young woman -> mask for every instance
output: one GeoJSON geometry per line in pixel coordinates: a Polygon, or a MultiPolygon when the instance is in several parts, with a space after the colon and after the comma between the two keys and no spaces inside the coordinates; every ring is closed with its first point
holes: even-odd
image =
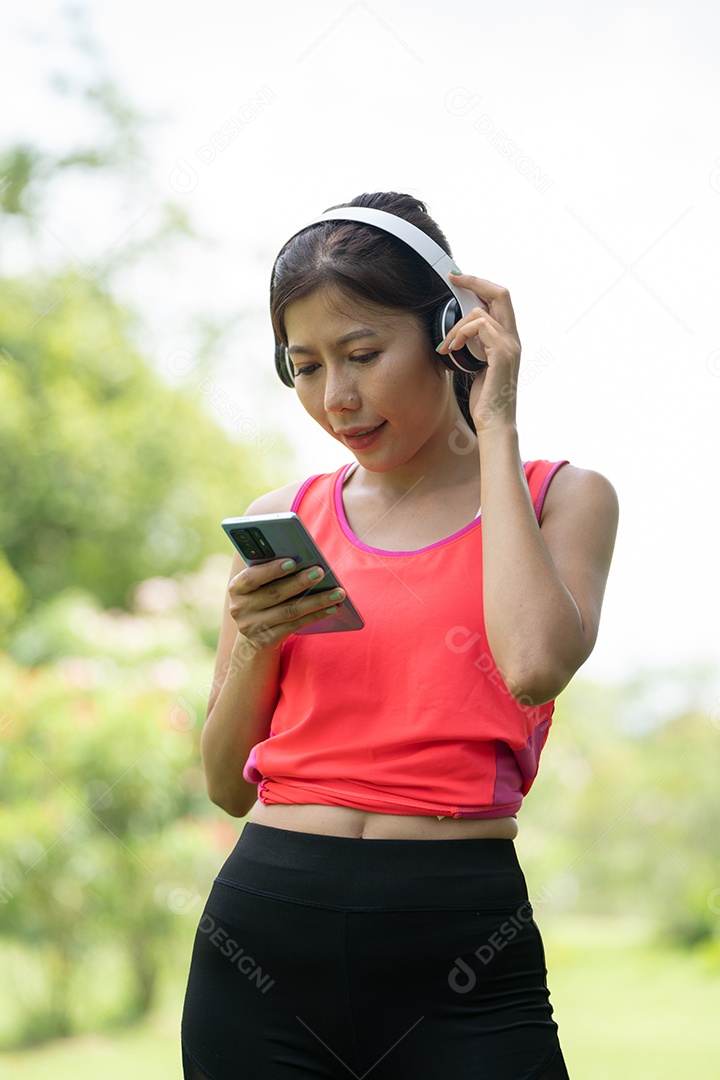
{"type": "MultiPolygon", "coordinates": [[[[451,282],[479,298],[440,341],[432,338],[437,309],[450,297],[450,285],[413,248],[379,226],[332,218],[305,227],[284,246],[274,268],[270,299],[278,362],[310,416],[356,459],[337,471],[287,486],[256,499],[247,514],[297,511],[348,591],[306,592],[320,577],[279,559],[248,569],[237,556],[232,568],[203,743],[209,797],[234,817],[249,816],[237,845],[216,879],[197,932],[183,1018],[184,1076],[214,1080],[364,1077],[427,1080],[557,1080],[567,1076],[549,1001],[543,948],[515,851],[516,813],[536,774],[557,696],[593,650],[617,524],[616,493],[604,477],[563,462],[521,461],[516,421],[516,392],[521,349],[509,291],[473,275],[455,274],[451,282]],[[348,594],[366,622],[359,632],[295,634],[327,617],[348,594]],[[487,364],[472,376],[451,369],[466,345],[487,364]]],[[[449,253],[447,241],[422,204],[408,195],[383,193],[358,197],[344,206],[374,208],[413,223],[449,253]]]]}

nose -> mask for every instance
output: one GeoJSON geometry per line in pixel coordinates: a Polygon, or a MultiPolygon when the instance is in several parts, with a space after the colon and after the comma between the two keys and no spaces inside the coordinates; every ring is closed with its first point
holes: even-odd
{"type": "Polygon", "coordinates": [[[324,403],[325,411],[329,413],[340,412],[346,409],[356,410],[360,405],[360,398],[355,382],[354,374],[345,367],[341,369],[331,364],[327,364],[326,369],[324,396],[324,403]]]}

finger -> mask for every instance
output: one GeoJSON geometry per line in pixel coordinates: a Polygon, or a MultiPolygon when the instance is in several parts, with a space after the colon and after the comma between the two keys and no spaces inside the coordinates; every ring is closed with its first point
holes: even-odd
{"type": "Polygon", "coordinates": [[[264,608],[270,608],[284,603],[289,600],[297,600],[310,595],[322,597],[323,593],[317,591],[324,575],[322,568],[314,567],[288,576],[287,580],[281,580],[272,581],[258,590],[257,595],[264,608]]]}
{"type": "MultiPolygon", "coordinates": [[[[293,559],[285,558],[251,566],[245,566],[229,583],[230,590],[237,595],[245,595],[275,580],[287,578],[296,572],[296,565],[293,559]]],[[[314,580],[319,581],[323,575],[321,568],[317,567],[318,575],[314,580]]]]}
{"type": "Polygon", "coordinates": [[[510,294],[506,287],[474,275],[449,273],[448,277],[454,283],[459,284],[464,288],[468,288],[484,301],[509,300],[510,294]]]}
{"type": "Polygon", "coordinates": [[[338,607],[347,596],[343,589],[337,587],[317,594],[296,596],[271,608],[267,608],[239,627],[242,633],[252,641],[262,637],[263,643],[284,638],[299,627],[334,614],[338,607]]]}
{"type": "Polygon", "coordinates": [[[246,632],[243,636],[256,648],[275,647],[297,630],[303,627],[330,617],[337,611],[337,604],[332,604],[327,607],[299,616],[291,621],[272,625],[266,622],[259,626],[255,630],[246,632]]]}
{"type": "Polygon", "coordinates": [[[336,585],[320,592],[310,592],[316,589],[323,576],[322,568],[315,567],[295,574],[290,573],[284,580],[274,579],[246,593],[236,591],[230,594],[230,613],[243,633],[247,632],[245,628],[261,618],[272,626],[324,605],[341,602],[347,597],[345,591],[336,585]],[[303,608],[297,607],[303,601],[303,608]]]}
{"type": "Polygon", "coordinates": [[[448,278],[463,288],[467,288],[488,304],[490,312],[505,328],[509,330],[517,337],[517,329],[514,312],[509,291],[504,287],[474,275],[449,273],[448,278]]]}
{"type": "Polygon", "coordinates": [[[472,338],[478,338],[481,345],[490,347],[494,339],[487,337],[488,330],[493,330],[497,338],[504,328],[478,307],[457,323],[448,334],[446,338],[437,349],[438,354],[450,351],[457,351],[461,348],[472,338]]]}
{"type": "Polygon", "coordinates": [[[450,336],[449,351],[456,352],[463,348],[470,341],[475,339],[480,343],[487,358],[488,351],[499,346],[503,340],[499,329],[494,326],[486,314],[463,325],[456,326],[450,336]]]}
{"type": "Polygon", "coordinates": [[[294,622],[309,615],[321,612],[340,603],[346,596],[344,590],[337,588],[319,593],[307,594],[306,593],[293,597],[271,609],[266,610],[263,614],[269,625],[276,625],[294,622]]]}
{"type": "Polygon", "coordinates": [[[473,338],[477,339],[484,352],[491,348],[498,349],[502,347],[514,354],[519,352],[521,345],[517,332],[512,332],[502,323],[481,309],[475,309],[457,323],[448,334],[444,342],[435,350],[440,353],[457,351],[473,338]]]}
{"type": "MultiPolygon", "coordinates": [[[[274,578],[246,593],[235,591],[230,593],[230,612],[240,631],[247,634],[258,621],[274,626],[295,618],[299,615],[318,608],[325,601],[315,599],[318,594],[312,594],[312,599],[308,599],[302,608],[298,607],[299,603],[309,597],[312,589],[317,587],[323,576],[322,568],[314,567],[298,573],[289,572],[285,579],[274,578]]],[[[343,591],[341,598],[346,598],[343,591]]]]}

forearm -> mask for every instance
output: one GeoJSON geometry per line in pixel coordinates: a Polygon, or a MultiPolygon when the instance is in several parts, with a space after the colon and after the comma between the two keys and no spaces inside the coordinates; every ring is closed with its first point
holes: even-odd
{"type": "Polygon", "coordinates": [[[267,737],[277,698],[281,648],[258,650],[238,633],[225,673],[222,686],[209,711],[202,736],[202,754],[208,791],[211,800],[234,816],[243,816],[256,801],[257,785],[246,781],[242,775],[244,765],[253,746],[267,737]]]}
{"type": "Polygon", "coordinates": [[[483,547],[483,600],[486,632],[493,658],[512,694],[524,703],[537,704],[555,697],[566,684],[589,651],[580,611],[553,562],[542,537],[525,479],[515,426],[498,424],[477,432],[481,464],[481,492],[483,547]]]}

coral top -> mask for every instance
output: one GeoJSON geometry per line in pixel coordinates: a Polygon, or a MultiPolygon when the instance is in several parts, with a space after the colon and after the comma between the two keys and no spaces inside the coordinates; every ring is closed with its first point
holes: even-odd
{"type": "MultiPolygon", "coordinates": [[[[360,631],[291,636],[283,643],[279,694],[268,738],[254,747],[244,768],[244,778],[259,784],[258,797],[265,804],[330,804],[392,814],[487,818],[516,815],[537,774],[539,757],[550,730],[554,701],[533,708],[513,699],[491,655],[483,619],[482,526],[481,516],[448,538],[416,551],[387,551],[368,546],[352,532],[343,510],[342,489],[352,462],[332,473],[313,476],[303,483],[291,507],[302,519],[366,623],[360,631]]],[[[538,521],[550,479],[564,462],[532,461],[523,465],[538,521]]]]}

